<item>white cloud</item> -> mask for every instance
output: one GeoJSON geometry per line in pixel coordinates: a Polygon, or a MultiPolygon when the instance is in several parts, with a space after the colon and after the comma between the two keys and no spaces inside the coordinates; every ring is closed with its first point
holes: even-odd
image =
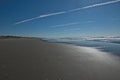
{"type": "Polygon", "coordinates": [[[58,15],[67,13],[74,12],[86,9],[97,7],[106,5],[115,3],[120,2],[120,0],[113,0],[111,1],[100,3],[95,4],[87,6],[85,6],[80,8],[70,9],[72,10],[58,12],[47,14],[42,15],[32,18],[24,20],[14,23],[15,25],[18,24],[24,23],[30,21],[41,18],[45,18],[46,17],[58,15]]]}

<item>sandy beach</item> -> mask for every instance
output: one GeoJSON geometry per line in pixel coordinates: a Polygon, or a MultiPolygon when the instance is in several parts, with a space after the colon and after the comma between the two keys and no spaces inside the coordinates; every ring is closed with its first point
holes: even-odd
{"type": "Polygon", "coordinates": [[[0,39],[0,80],[120,80],[120,61],[119,57],[112,55],[109,53],[100,51],[96,49],[88,47],[84,47],[76,46],[68,44],[58,43],[52,43],[44,42],[39,39],[33,39],[21,38],[19,39],[0,39]]]}

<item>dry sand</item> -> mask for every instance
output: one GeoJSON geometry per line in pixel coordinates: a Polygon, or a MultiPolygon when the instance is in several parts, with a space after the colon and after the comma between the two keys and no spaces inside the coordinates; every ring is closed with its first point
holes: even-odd
{"type": "Polygon", "coordinates": [[[99,51],[99,50],[93,48],[85,47],[74,46],[69,44],[49,43],[41,41],[38,39],[28,39],[22,38],[20,39],[1,39],[0,42],[0,80],[120,80],[120,61],[119,57],[111,55],[111,54],[99,51]]]}

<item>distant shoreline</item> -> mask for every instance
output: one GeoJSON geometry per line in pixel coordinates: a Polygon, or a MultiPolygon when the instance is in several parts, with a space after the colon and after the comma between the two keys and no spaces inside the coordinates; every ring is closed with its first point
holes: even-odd
{"type": "Polygon", "coordinates": [[[19,39],[23,38],[28,39],[39,39],[43,41],[45,40],[40,39],[42,38],[34,37],[28,37],[16,36],[0,36],[0,39],[19,39]]]}
{"type": "Polygon", "coordinates": [[[0,39],[4,39],[15,38],[22,38],[24,37],[12,36],[0,36],[0,39]]]}

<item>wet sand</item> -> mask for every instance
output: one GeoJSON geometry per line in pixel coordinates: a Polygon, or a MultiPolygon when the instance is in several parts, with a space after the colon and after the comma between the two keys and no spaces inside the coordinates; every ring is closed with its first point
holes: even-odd
{"type": "Polygon", "coordinates": [[[68,44],[56,43],[49,43],[41,41],[38,39],[28,39],[22,38],[20,39],[1,39],[0,42],[0,80],[120,80],[120,61],[119,57],[109,54],[111,53],[102,52],[96,49],[87,47],[81,47],[68,44]]]}

